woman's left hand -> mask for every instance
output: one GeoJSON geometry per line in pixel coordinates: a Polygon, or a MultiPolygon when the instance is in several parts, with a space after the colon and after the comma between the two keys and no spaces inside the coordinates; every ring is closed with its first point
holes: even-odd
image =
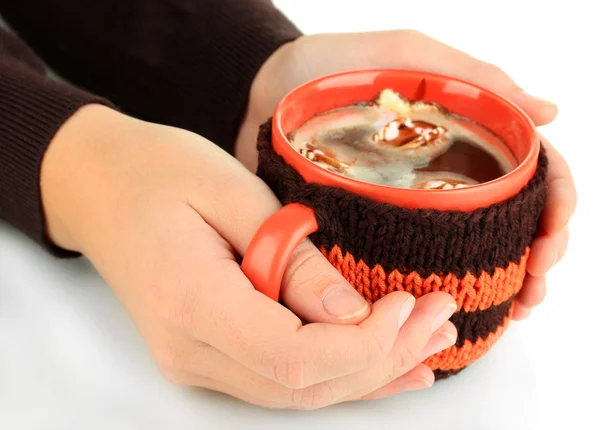
{"type": "MultiPolygon", "coordinates": [[[[341,34],[328,34],[304,36],[279,48],[262,66],[252,84],[247,112],[240,129],[236,146],[236,156],[250,171],[255,171],[257,163],[256,140],[259,125],[269,118],[279,100],[288,92],[300,84],[325,75],[357,69],[382,68],[416,69],[448,75],[472,82],[504,96],[516,104],[527,113],[538,127],[553,122],[557,114],[557,107],[552,103],[526,93],[501,69],[413,30],[399,30],[367,33],[341,34]]],[[[523,288],[517,297],[513,313],[513,319],[525,319],[533,307],[541,303],[546,293],[545,273],[565,255],[568,239],[568,223],[575,209],[577,197],[573,179],[566,161],[548,141],[541,137],[549,158],[548,192],[546,205],[542,215],[540,235],[533,242],[527,268],[528,272],[523,288]]]]}

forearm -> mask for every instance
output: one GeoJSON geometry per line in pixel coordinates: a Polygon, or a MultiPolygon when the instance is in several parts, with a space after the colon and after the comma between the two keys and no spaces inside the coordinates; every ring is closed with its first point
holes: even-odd
{"type": "Polygon", "coordinates": [[[44,211],[41,199],[40,180],[40,171],[45,152],[53,137],[64,122],[81,107],[90,103],[109,104],[104,100],[65,84],[57,82],[47,77],[43,65],[31,50],[14,36],[0,27],[0,218],[15,226],[37,242],[58,253],[63,253],[49,243],[46,233],[44,211]]]}
{"type": "Polygon", "coordinates": [[[298,37],[301,33],[267,0],[213,0],[197,1],[175,0],[107,0],[90,2],[70,0],[4,0],[0,5],[0,11],[7,20],[50,66],[69,81],[109,98],[127,112],[143,119],[188,129],[206,137],[231,153],[253,79],[262,64],[279,46],[298,37]]]}

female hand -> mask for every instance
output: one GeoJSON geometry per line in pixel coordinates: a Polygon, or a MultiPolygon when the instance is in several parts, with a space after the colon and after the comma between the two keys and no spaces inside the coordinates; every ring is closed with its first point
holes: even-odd
{"type": "MultiPolygon", "coordinates": [[[[300,84],[325,75],[356,69],[383,68],[398,68],[415,69],[444,74],[467,80],[496,92],[508,98],[524,110],[538,126],[550,123],[557,114],[557,107],[549,102],[527,94],[520,88],[499,68],[479,60],[416,31],[401,30],[366,33],[309,35],[283,46],[267,60],[255,78],[251,90],[247,112],[239,132],[236,148],[236,156],[250,171],[255,171],[257,162],[256,137],[259,125],[270,117],[278,101],[288,92],[300,84]]],[[[568,239],[568,223],[576,205],[576,192],[571,174],[567,163],[550,143],[542,137],[549,159],[549,184],[547,202],[542,215],[541,234],[533,241],[528,267],[528,272],[523,288],[517,297],[513,313],[513,319],[524,319],[533,307],[542,301],[546,292],[545,273],[565,255],[568,239]]]]}
{"type": "Polygon", "coordinates": [[[371,308],[308,240],[298,247],[286,273],[282,288],[289,309],[256,291],[240,269],[238,261],[258,227],[281,206],[267,186],[233,158],[200,136],[178,129],[141,122],[102,106],[88,105],[69,119],[52,141],[42,164],[41,185],[49,237],[59,247],[84,253],[110,285],[134,321],[164,376],[177,384],[198,386],[223,392],[252,403],[268,407],[313,409],[340,402],[385,396],[404,390],[426,388],[434,382],[431,370],[420,363],[429,356],[454,344],[457,329],[447,320],[457,307],[450,294],[438,293],[417,300],[403,291],[388,295],[371,308]],[[320,321],[304,326],[298,316],[320,321]]]}

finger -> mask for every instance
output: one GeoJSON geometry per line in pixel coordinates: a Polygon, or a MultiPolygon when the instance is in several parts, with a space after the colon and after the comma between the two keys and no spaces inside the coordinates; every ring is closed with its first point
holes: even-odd
{"type": "Polygon", "coordinates": [[[556,260],[555,265],[563,259],[566,253],[570,236],[570,231],[568,227],[563,231],[563,232],[559,234],[557,240],[559,249],[558,254],[558,256],[556,260]]]}
{"type": "Polygon", "coordinates": [[[450,341],[451,335],[436,332],[443,327],[443,332],[457,333],[448,319],[456,308],[454,300],[448,293],[434,292],[419,298],[408,320],[402,325],[395,343],[391,352],[381,363],[357,373],[309,387],[305,391],[304,395],[309,398],[316,397],[320,399],[324,396],[330,396],[326,400],[334,403],[352,398],[359,398],[372,392],[388,384],[399,377],[409,372],[423,361],[423,349],[429,345],[431,351],[440,351],[450,346],[456,341],[456,337],[450,341]],[[438,333],[444,340],[437,339],[434,348],[429,343],[433,336],[437,338],[438,333]]]}
{"type": "Polygon", "coordinates": [[[546,235],[536,238],[532,243],[530,256],[527,265],[527,271],[530,275],[539,277],[544,275],[561,260],[566,251],[569,238],[569,230],[565,229],[564,231],[556,235],[546,235]]]}
{"type": "Polygon", "coordinates": [[[181,386],[189,386],[200,387],[224,393],[247,402],[264,407],[277,408],[286,408],[292,406],[290,390],[252,371],[211,346],[188,340],[183,349],[185,349],[183,363],[172,359],[167,359],[168,366],[161,366],[161,373],[171,382],[181,386]]]}
{"type": "Polygon", "coordinates": [[[543,233],[550,234],[557,234],[564,230],[567,226],[570,219],[576,208],[577,200],[577,193],[571,171],[566,161],[551,144],[548,140],[541,136],[542,143],[545,148],[549,163],[548,178],[548,188],[545,206],[541,218],[541,228],[543,233]]]}
{"type": "MultiPolygon", "coordinates": [[[[372,387],[370,391],[375,391],[391,383],[394,388],[393,382],[405,375],[409,375],[413,368],[424,367],[421,362],[429,357],[446,349],[455,344],[457,337],[456,327],[448,320],[456,310],[456,305],[453,298],[448,295],[438,295],[438,293],[431,293],[419,298],[411,315],[406,324],[402,327],[391,355],[386,364],[390,365],[388,373],[383,372],[383,378],[378,380],[377,384],[372,387]]],[[[418,389],[427,388],[427,386],[422,386],[421,381],[414,381],[415,384],[412,389],[418,389]]],[[[359,392],[359,396],[369,395],[365,392],[359,392]]],[[[433,379],[433,373],[427,368],[431,377],[433,379]]]]}
{"type": "Polygon", "coordinates": [[[254,371],[288,387],[299,388],[359,371],[383,359],[391,350],[397,335],[400,320],[405,319],[414,305],[414,299],[409,293],[399,292],[389,294],[374,305],[370,316],[359,325],[337,325],[318,323],[302,326],[300,320],[291,312],[272,300],[254,290],[237,266],[218,268],[213,261],[210,270],[199,268],[201,273],[208,273],[202,281],[209,284],[222,285],[227,287],[213,290],[200,307],[204,323],[195,327],[195,338],[206,342],[254,371]]]}
{"type": "Polygon", "coordinates": [[[403,324],[392,350],[383,360],[359,372],[309,386],[297,392],[293,402],[303,408],[317,408],[351,399],[360,398],[388,384],[399,377],[409,372],[420,364],[423,349],[428,343],[432,335],[433,327],[445,325],[441,320],[447,321],[452,312],[447,310],[452,308],[453,299],[448,293],[434,292],[418,299],[414,309],[407,321],[403,324]]]}
{"type": "Polygon", "coordinates": [[[448,294],[442,296],[437,293],[429,293],[419,298],[410,317],[400,330],[397,341],[393,348],[391,358],[394,364],[393,377],[395,378],[405,373],[431,355],[450,346],[456,342],[456,329],[449,319],[457,309],[455,300],[448,294]]]}
{"type": "MultiPolygon", "coordinates": [[[[554,120],[558,111],[556,105],[538,97],[527,94],[504,72],[495,66],[480,60],[459,50],[418,32],[410,31],[398,33],[402,35],[399,41],[401,52],[396,58],[396,65],[437,73],[448,75],[471,82],[503,95],[523,109],[537,126],[547,124],[554,120]]],[[[383,44],[386,48],[390,45],[383,44]]],[[[387,57],[392,57],[388,53],[387,57]]]]}
{"type": "Polygon", "coordinates": [[[455,344],[457,339],[457,330],[453,323],[446,321],[432,336],[421,352],[421,361],[427,360],[427,358],[444,350],[455,344]]]}
{"type": "Polygon", "coordinates": [[[531,308],[526,307],[520,304],[519,302],[515,301],[513,304],[511,319],[516,321],[520,320],[524,320],[528,318],[531,313],[531,308]]]}
{"type": "Polygon", "coordinates": [[[266,399],[262,397],[251,394],[234,386],[213,379],[211,378],[194,375],[187,378],[184,385],[197,387],[216,392],[222,393],[247,403],[262,407],[273,409],[283,409],[288,407],[289,405],[280,401],[275,398],[271,399],[266,399]]]}
{"type": "Polygon", "coordinates": [[[531,308],[540,304],[543,300],[546,294],[546,279],[544,275],[540,276],[532,276],[528,274],[525,278],[523,287],[516,297],[515,299],[522,307],[531,308]]]}
{"type": "Polygon", "coordinates": [[[330,43],[322,44],[327,50],[317,47],[321,59],[325,60],[337,47],[341,51],[351,43],[358,48],[354,51],[362,53],[357,56],[351,56],[346,62],[342,61],[331,62],[323,61],[319,71],[322,75],[360,68],[402,68],[420,70],[452,76],[478,85],[503,95],[523,109],[536,125],[544,125],[553,121],[558,111],[554,103],[526,93],[507,74],[497,67],[476,58],[419,32],[411,30],[387,31],[346,35],[328,35],[330,43]]]}
{"type": "Polygon", "coordinates": [[[366,301],[341,275],[324,257],[310,241],[306,240],[299,245],[291,259],[283,279],[281,293],[282,301],[297,315],[305,321],[353,324],[357,324],[364,320],[370,313],[370,306],[366,301]]]}
{"type": "Polygon", "coordinates": [[[188,357],[185,368],[178,368],[177,374],[168,378],[177,385],[198,387],[222,393],[252,404],[264,407],[275,408],[310,409],[335,403],[365,399],[374,399],[386,397],[400,392],[428,388],[434,384],[434,374],[427,366],[420,364],[407,373],[375,391],[361,398],[353,395],[327,403],[317,404],[311,398],[312,408],[308,400],[300,401],[301,398],[307,399],[308,395],[298,391],[291,390],[249,370],[221,352],[211,347],[206,348],[190,345],[188,357]],[[193,373],[201,369],[203,374],[193,373]]]}
{"type": "MultiPolygon", "coordinates": [[[[221,381],[255,395],[269,402],[274,398],[290,404],[295,408],[306,409],[315,409],[351,398],[356,398],[369,393],[395,379],[390,374],[395,366],[389,355],[385,359],[359,372],[300,388],[290,388],[254,372],[213,348],[198,348],[186,362],[185,372],[214,375],[221,381]]],[[[452,299],[447,293],[431,293],[427,300],[421,299],[419,316],[409,324],[414,328],[421,326],[428,327],[420,332],[424,338],[416,340],[412,337],[413,346],[404,345],[404,350],[411,349],[409,356],[412,361],[410,365],[406,355],[400,356],[407,367],[405,374],[419,364],[420,352],[431,336],[431,327],[437,325],[438,315],[442,312],[447,315],[445,310],[452,299]],[[422,321],[428,317],[432,321],[422,321]]],[[[369,321],[381,311],[379,304],[395,294],[391,294],[378,301],[375,305],[373,314],[365,323],[369,321]]],[[[448,324],[442,324],[442,331],[453,329],[448,324]]],[[[338,329],[344,329],[350,327],[330,325],[328,326],[338,329]]],[[[402,340],[407,338],[406,333],[402,340]]]]}
{"type": "Polygon", "coordinates": [[[535,239],[532,244],[530,256],[527,262],[527,272],[533,276],[543,276],[551,268],[558,257],[558,244],[555,236],[542,236],[535,239]]]}
{"type": "Polygon", "coordinates": [[[424,364],[419,364],[409,372],[378,389],[360,398],[362,400],[375,400],[389,397],[403,392],[421,390],[429,388],[434,384],[435,377],[432,370],[424,364]]]}

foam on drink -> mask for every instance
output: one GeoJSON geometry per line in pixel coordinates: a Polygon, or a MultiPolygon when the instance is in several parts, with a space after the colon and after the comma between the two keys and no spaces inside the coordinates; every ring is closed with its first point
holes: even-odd
{"type": "Polygon", "coordinates": [[[499,137],[486,128],[470,120],[450,113],[436,104],[421,102],[411,102],[390,89],[383,90],[376,100],[327,111],[309,120],[288,136],[291,143],[301,154],[321,167],[357,180],[382,185],[405,188],[438,189],[458,188],[492,180],[509,172],[516,166],[516,161],[499,137]]]}

